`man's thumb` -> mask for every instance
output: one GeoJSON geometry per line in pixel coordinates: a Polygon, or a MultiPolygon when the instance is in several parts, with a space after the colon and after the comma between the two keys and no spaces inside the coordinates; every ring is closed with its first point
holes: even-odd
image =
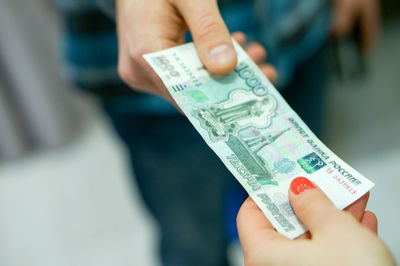
{"type": "Polygon", "coordinates": [[[215,74],[227,74],[235,68],[237,61],[236,53],[228,30],[220,14],[216,0],[202,0],[200,1],[176,0],[175,3],[178,9],[185,20],[193,37],[199,56],[203,63],[209,71],[215,74]]]}

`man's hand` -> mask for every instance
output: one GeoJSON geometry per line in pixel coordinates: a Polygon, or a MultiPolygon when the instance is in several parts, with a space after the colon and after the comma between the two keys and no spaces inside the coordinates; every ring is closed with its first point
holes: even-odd
{"type": "MultiPolygon", "coordinates": [[[[227,74],[235,68],[237,59],[230,34],[220,14],[216,0],[203,0],[199,1],[185,0],[116,0],[117,8],[117,18],[119,49],[119,59],[118,68],[120,76],[128,85],[137,90],[157,94],[171,101],[172,99],[160,80],[141,56],[146,53],[162,50],[183,43],[185,32],[189,29],[193,37],[200,58],[208,70],[215,74],[227,74]]],[[[259,62],[266,56],[265,50],[259,45],[252,44],[246,49],[254,61],[259,62]]],[[[261,69],[273,80],[276,75],[275,70],[270,66],[261,65],[261,69]]],[[[243,34],[238,33],[233,36],[244,47],[245,38],[243,34]]]]}
{"type": "Polygon", "coordinates": [[[224,74],[233,70],[236,65],[237,60],[229,32],[224,23],[219,12],[216,0],[203,0],[199,1],[183,0],[116,0],[119,47],[119,61],[118,68],[121,78],[132,87],[140,91],[155,93],[170,99],[170,97],[161,82],[141,56],[145,53],[152,52],[168,48],[183,43],[184,34],[188,28],[191,32],[197,49],[202,61],[208,70],[216,74],[224,74]]]}

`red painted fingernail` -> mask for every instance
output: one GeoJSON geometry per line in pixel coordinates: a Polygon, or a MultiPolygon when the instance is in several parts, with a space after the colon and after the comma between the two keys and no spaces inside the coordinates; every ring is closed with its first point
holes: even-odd
{"type": "Polygon", "coordinates": [[[301,193],[306,190],[315,188],[311,181],[304,177],[298,177],[294,179],[293,180],[290,186],[293,193],[294,193],[297,195],[301,193]]]}

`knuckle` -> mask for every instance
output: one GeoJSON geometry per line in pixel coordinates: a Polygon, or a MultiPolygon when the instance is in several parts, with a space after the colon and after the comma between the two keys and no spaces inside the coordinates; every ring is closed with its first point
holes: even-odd
{"type": "Polygon", "coordinates": [[[142,58],[142,56],[145,52],[145,50],[140,47],[136,47],[132,49],[131,49],[129,53],[129,55],[130,59],[134,61],[135,62],[140,62],[142,58]]]}
{"type": "Polygon", "coordinates": [[[135,71],[128,66],[121,64],[119,64],[118,67],[118,73],[123,82],[132,88],[136,88],[140,87],[140,78],[135,72],[135,71]]]}

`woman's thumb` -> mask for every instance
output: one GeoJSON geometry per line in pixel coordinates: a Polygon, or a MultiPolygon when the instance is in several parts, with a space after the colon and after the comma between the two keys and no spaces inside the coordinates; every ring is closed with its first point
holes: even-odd
{"type": "Polygon", "coordinates": [[[335,216],[340,215],[340,212],[323,192],[323,191],[314,185],[311,181],[304,177],[296,177],[291,183],[289,191],[289,199],[294,211],[301,221],[307,226],[311,233],[315,233],[317,231],[330,225],[335,216]]]}

